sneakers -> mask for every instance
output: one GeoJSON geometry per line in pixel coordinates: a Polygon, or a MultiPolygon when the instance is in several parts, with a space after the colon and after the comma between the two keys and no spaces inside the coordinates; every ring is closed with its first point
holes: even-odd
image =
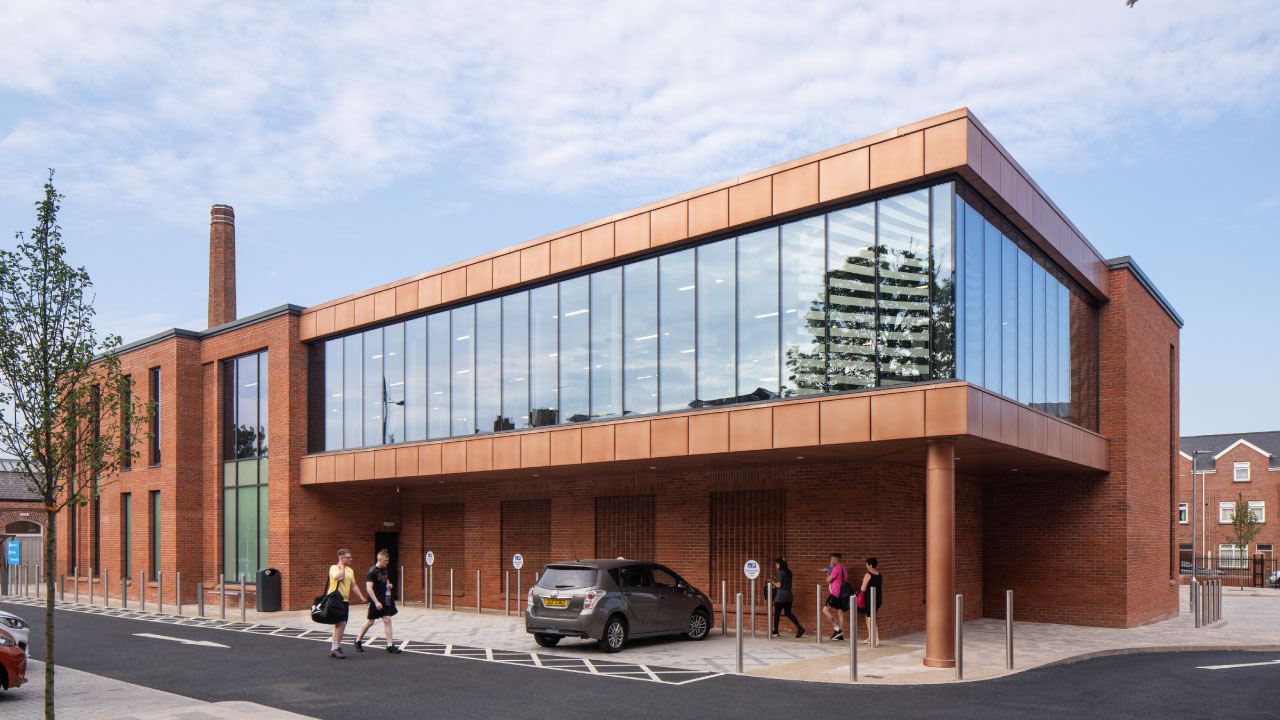
{"type": "Polygon", "coordinates": [[[776,630],[775,630],[771,633],[770,637],[772,638],[776,638],[780,637],[780,633],[776,630]]]}
{"type": "Polygon", "coordinates": [[[393,654],[400,654],[402,651],[400,647],[393,645],[388,645],[386,648],[386,652],[393,654]]]}
{"type": "Polygon", "coordinates": [[[337,659],[345,659],[345,656],[340,648],[329,651],[329,657],[337,659]]]}
{"type": "Polygon", "coordinates": [[[796,639],[802,638],[805,633],[805,629],[803,628],[799,628],[796,633],[795,636],[796,639]]]}
{"type": "Polygon", "coordinates": [[[358,639],[354,643],[355,650],[362,653],[364,652],[362,640],[358,639]]]}
{"type": "Polygon", "coordinates": [[[833,641],[839,641],[844,639],[844,635],[840,629],[833,630],[830,640],[833,641]]]}

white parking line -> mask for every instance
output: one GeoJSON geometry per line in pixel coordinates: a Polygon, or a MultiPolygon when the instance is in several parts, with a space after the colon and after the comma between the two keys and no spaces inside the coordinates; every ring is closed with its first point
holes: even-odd
{"type": "Polygon", "coordinates": [[[1198,666],[1197,669],[1207,669],[1212,670],[1231,669],[1264,666],[1280,664],[1280,659],[1260,662],[1235,664],[1207,666],[1198,666]]]}
{"type": "Polygon", "coordinates": [[[598,670],[595,666],[589,659],[583,658],[582,661],[589,670],[591,674],[599,674],[598,670]]]}

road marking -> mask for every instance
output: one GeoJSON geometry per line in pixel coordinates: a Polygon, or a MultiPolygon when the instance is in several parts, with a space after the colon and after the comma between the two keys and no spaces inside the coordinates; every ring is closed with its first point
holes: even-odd
{"type": "Polygon", "coordinates": [[[650,678],[655,681],[661,682],[661,680],[648,666],[644,665],[639,665],[650,678]]]}
{"type": "Polygon", "coordinates": [[[593,674],[599,674],[599,671],[596,667],[590,660],[583,658],[581,661],[589,670],[593,674]]]}
{"type": "Polygon", "coordinates": [[[1207,666],[1198,666],[1197,669],[1205,669],[1214,670],[1229,669],[1264,666],[1280,664],[1280,659],[1260,662],[1235,664],[1207,666]]]}
{"type": "Polygon", "coordinates": [[[173,641],[188,645],[211,647],[216,647],[230,649],[229,645],[208,641],[193,640],[189,639],[148,633],[135,633],[134,636],[155,639],[159,639],[173,641]]]}

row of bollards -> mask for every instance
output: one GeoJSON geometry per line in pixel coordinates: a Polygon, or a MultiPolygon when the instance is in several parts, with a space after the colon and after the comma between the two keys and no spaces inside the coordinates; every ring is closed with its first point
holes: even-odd
{"type": "Polygon", "coordinates": [[[1215,623],[1221,619],[1222,583],[1221,579],[1212,579],[1200,580],[1192,579],[1190,583],[1192,603],[1192,611],[1194,616],[1195,628],[1205,627],[1215,623]]]}

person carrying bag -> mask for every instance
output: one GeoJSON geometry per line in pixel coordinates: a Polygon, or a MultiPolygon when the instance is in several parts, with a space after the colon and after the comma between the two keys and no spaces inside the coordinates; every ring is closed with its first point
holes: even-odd
{"type": "Polygon", "coordinates": [[[349,566],[352,558],[350,552],[346,548],[338,550],[338,563],[329,567],[325,594],[316,598],[312,608],[312,619],[319,623],[333,625],[334,629],[329,656],[336,659],[345,659],[341,646],[341,639],[348,620],[350,594],[353,590],[362,603],[366,600],[359,587],[354,582],[354,575],[349,566]]]}

